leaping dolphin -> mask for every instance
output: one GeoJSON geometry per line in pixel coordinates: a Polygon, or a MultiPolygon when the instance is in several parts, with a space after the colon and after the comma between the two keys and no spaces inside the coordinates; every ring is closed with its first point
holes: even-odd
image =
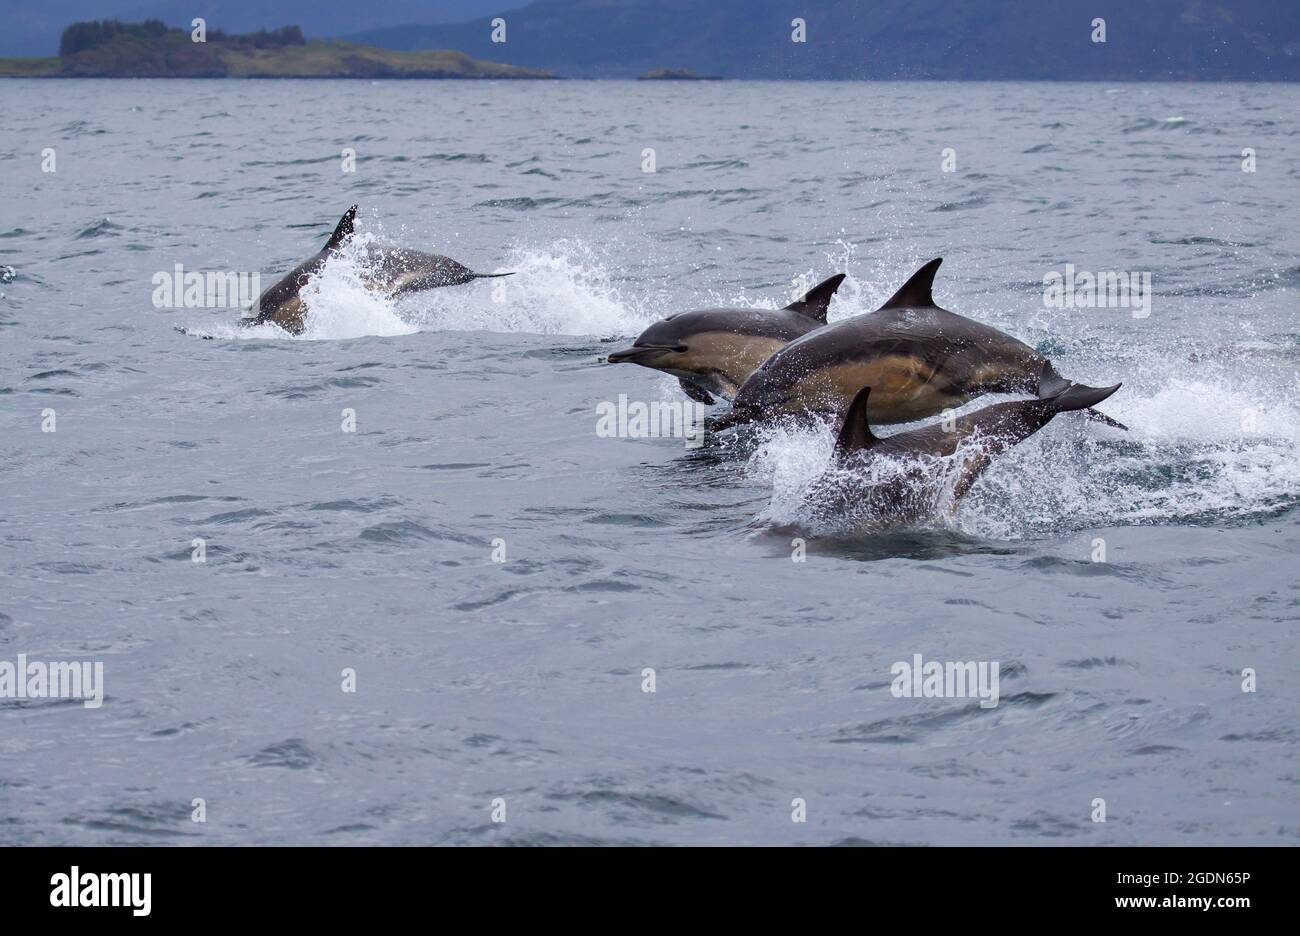
{"type": "Polygon", "coordinates": [[[648,327],[629,348],[609,354],[608,363],[633,363],[678,377],[682,389],[691,399],[711,405],[715,394],[730,400],[749,376],[777,350],[798,337],[826,325],[828,304],[846,275],[838,273],[808,291],[802,298],[779,310],[716,308],[677,313],[648,327]]]}
{"type": "MultiPolygon", "coordinates": [[[[932,297],[933,278],[942,261],[940,257],[924,265],[879,310],[845,319],[806,334],[778,350],[746,380],[733,400],[731,411],[712,424],[714,431],[750,421],[786,415],[839,417],[864,388],[872,387],[870,417],[873,425],[916,421],[959,406],[984,393],[1030,393],[1045,399],[1075,385],[1058,374],[1048,359],[1024,343],[999,330],[938,307],[932,297]]],[[[1095,413],[1097,419],[1122,427],[1107,417],[1095,413]]]]}
{"type": "Polygon", "coordinates": [[[878,527],[917,523],[931,515],[946,494],[954,508],[996,457],[1041,429],[1058,413],[1092,407],[1114,393],[1120,387],[1092,388],[1072,383],[1044,398],[994,404],[953,421],[878,439],[871,431],[868,400],[872,388],[859,390],[848,410],[839,433],[832,467],[812,484],[805,498],[819,519],[842,523],[847,517],[878,527]],[[947,471],[939,472],[938,460],[958,455],[955,479],[947,471]]]}
{"type": "MultiPolygon", "coordinates": [[[[363,276],[367,286],[395,298],[419,290],[466,283],[474,279],[507,276],[511,273],[479,274],[446,257],[401,248],[378,245],[365,245],[366,267],[363,276]]],[[[255,315],[245,319],[245,324],[275,323],[295,336],[304,330],[306,309],[300,295],[301,290],[353,233],[357,206],[353,205],[343,216],[321,251],[299,265],[260,296],[253,310],[255,315]]]]}

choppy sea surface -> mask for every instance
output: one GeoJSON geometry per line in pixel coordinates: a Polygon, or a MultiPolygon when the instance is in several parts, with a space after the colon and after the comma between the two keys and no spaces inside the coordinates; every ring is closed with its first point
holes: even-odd
{"type": "Polygon", "coordinates": [[[1300,249],[1299,88],[1269,85],[5,81],[0,126],[0,366],[0,660],[102,661],[106,694],[97,710],[70,699],[0,699],[0,843],[231,844],[1296,844],[1299,839],[1300,249]],[[828,456],[830,430],[713,436],[696,450],[673,438],[606,438],[596,432],[602,402],[683,400],[673,379],[602,357],[662,314],[721,303],[777,307],[835,271],[848,273],[830,318],[873,310],[925,261],[942,255],[937,302],[1029,341],[1075,380],[1124,388],[1103,406],[1129,433],[1064,416],[991,467],[960,510],[915,530],[810,536],[801,556],[785,530],[828,456]],[[261,272],[264,286],[316,251],[351,203],[366,237],[448,255],[476,270],[517,275],[388,301],[362,291],[348,253],[313,283],[305,335],[238,327],[238,309],[155,308],[153,275],[175,269],[261,272]],[[1150,271],[1152,311],[1045,308],[1042,277],[1070,263],[1082,271],[1150,271]],[[928,661],[998,661],[1001,701],[893,696],[891,667],[918,654],[928,661]]]}

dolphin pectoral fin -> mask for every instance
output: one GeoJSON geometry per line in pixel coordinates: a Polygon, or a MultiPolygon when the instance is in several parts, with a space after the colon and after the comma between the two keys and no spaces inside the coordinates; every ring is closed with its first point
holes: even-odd
{"type": "Polygon", "coordinates": [[[715,400],[707,391],[683,378],[679,378],[679,383],[682,390],[688,397],[695,401],[706,405],[710,405],[714,404],[715,400]]]}
{"type": "Polygon", "coordinates": [[[865,387],[857,393],[847,411],[836,443],[836,454],[841,458],[855,452],[867,449],[878,443],[879,439],[872,434],[868,420],[867,403],[871,388],[865,387]]]}
{"type": "Polygon", "coordinates": [[[881,306],[881,310],[891,308],[921,308],[934,306],[932,294],[933,281],[938,269],[942,262],[942,258],[936,258],[923,266],[885,303],[881,306]]]}
{"type": "Polygon", "coordinates": [[[823,324],[827,324],[827,313],[829,304],[834,294],[845,278],[845,274],[840,273],[831,277],[811,289],[800,299],[788,305],[786,309],[806,316],[823,324]]]}
{"type": "Polygon", "coordinates": [[[325,246],[324,250],[336,250],[346,238],[352,235],[354,230],[354,222],[358,206],[354,205],[345,212],[325,246]]]}

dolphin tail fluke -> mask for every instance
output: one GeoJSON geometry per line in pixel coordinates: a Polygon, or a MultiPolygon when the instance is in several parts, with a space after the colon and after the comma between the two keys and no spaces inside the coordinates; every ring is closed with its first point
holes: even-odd
{"type": "Polygon", "coordinates": [[[1095,388],[1079,384],[1070,384],[1067,388],[1043,401],[1048,405],[1053,413],[1081,410],[1087,410],[1108,398],[1123,385],[1119,384],[1105,388],[1095,388]]]}
{"type": "MultiPolygon", "coordinates": [[[[1071,382],[1060,375],[1050,362],[1046,362],[1041,373],[1036,393],[1040,399],[1057,399],[1063,397],[1068,401],[1081,398],[1079,395],[1065,396],[1076,389],[1081,392],[1091,391],[1102,394],[1098,400],[1103,400],[1116,390],[1120,385],[1110,388],[1094,388],[1071,382]]],[[[1092,408],[1093,404],[1086,404],[1082,406],[1068,406],[1055,411],[1060,412],[1071,410],[1084,409],[1087,418],[1117,429],[1128,431],[1127,426],[1092,408]]]]}
{"type": "Polygon", "coordinates": [[[345,212],[325,246],[325,250],[337,250],[345,239],[353,234],[357,206],[353,205],[345,212]]]}
{"type": "Polygon", "coordinates": [[[786,309],[806,316],[823,324],[827,324],[827,313],[829,304],[836,291],[846,277],[843,273],[834,275],[811,289],[800,299],[788,305],[786,309]]]}

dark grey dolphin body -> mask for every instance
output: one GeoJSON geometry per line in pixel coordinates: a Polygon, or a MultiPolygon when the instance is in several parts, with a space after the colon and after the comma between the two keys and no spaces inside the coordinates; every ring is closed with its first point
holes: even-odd
{"type": "Polygon", "coordinates": [[[715,308],[674,314],[646,329],[629,348],[609,354],[609,363],[631,362],[678,377],[682,388],[692,399],[711,405],[715,394],[731,399],[749,376],[778,349],[797,338],[825,325],[829,302],[845,276],[838,273],[810,290],[803,298],[779,310],[715,308]]]}
{"type": "MultiPolygon", "coordinates": [[[[395,297],[419,290],[466,283],[474,279],[512,274],[478,274],[446,257],[395,247],[367,245],[365,249],[366,267],[363,277],[368,287],[395,297]]],[[[259,297],[253,316],[244,320],[246,324],[274,323],[292,334],[299,334],[304,330],[306,309],[300,295],[301,290],[353,233],[357,206],[353,205],[344,215],[322,250],[296,267],[259,297]]]]}
{"type": "Polygon", "coordinates": [[[1045,398],[1073,385],[1058,374],[1046,357],[1004,332],[940,308],[933,303],[932,286],[941,258],[926,264],[878,311],[855,316],[809,333],[778,350],[746,380],[733,400],[731,411],[712,425],[714,431],[746,422],[791,415],[795,417],[841,415],[862,389],[872,387],[870,418],[874,425],[915,421],[958,407],[984,393],[1031,393],[1045,398]]]}
{"type": "Polygon", "coordinates": [[[954,509],[993,460],[1046,425],[1057,413],[1090,408],[1113,394],[1120,387],[1092,388],[1072,384],[1045,398],[994,404],[951,422],[879,438],[871,432],[868,399],[871,388],[861,390],[850,405],[838,438],[832,468],[813,483],[805,496],[818,520],[837,522],[856,519],[875,528],[918,523],[946,505],[954,509]],[[958,456],[957,464],[944,466],[938,460],[958,456]]]}

